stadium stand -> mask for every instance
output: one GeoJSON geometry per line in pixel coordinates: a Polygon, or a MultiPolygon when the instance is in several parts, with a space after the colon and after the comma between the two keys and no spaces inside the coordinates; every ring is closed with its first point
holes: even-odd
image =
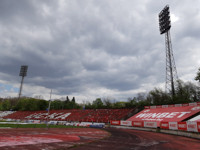
{"type": "Polygon", "coordinates": [[[200,122],[200,115],[198,115],[188,120],[189,121],[191,121],[200,122]]]}
{"type": "Polygon", "coordinates": [[[192,102],[194,103],[179,104],[169,105],[149,106],[145,106],[145,109],[134,115],[125,121],[123,120],[111,120],[110,123],[111,127],[114,126],[121,126],[126,127],[126,126],[135,128],[143,130],[142,128],[146,128],[145,130],[151,127],[150,131],[153,131],[152,129],[156,129],[157,130],[153,130],[157,132],[168,133],[178,135],[191,137],[198,138],[200,139],[199,132],[200,134],[200,102],[192,102]],[[170,131],[167,130],[172,130],[170,131]],[[189,134],[187,133],[190,132],[189,134]]]}
{"type": "Polygon", "coordinates": [[[67,110],[51,110],[49,114],[48,113],[47,111],[17,111],[3,117],[4,119],[25,120],[39,120],[44,121],[48,119],[48,120],[57,121],[79,122],[98,122],[107,123],[111,120],[120,120],[127,119],[127,117],[135,110],[133,109],[87,109],[83,110],[75,109],[71,109],[67,110]]]}
{"type": "Polygon", "coordinates": [[[178,122],[187,121],[191,118],[194,117],[200,113],[200,103],[193,103],[189,104],[184,104],[168,105],[145,107],[147,108],[138,113],[126,120],[129,121],[148,121],[157,122],[157,126],[159,127],[161,122],[178,122]]]}
{"type": "Polygon", "coordinates": [[[6,117],[6,116],[15,112],[16,111],[0,111],[0,118],[6,117]]]}

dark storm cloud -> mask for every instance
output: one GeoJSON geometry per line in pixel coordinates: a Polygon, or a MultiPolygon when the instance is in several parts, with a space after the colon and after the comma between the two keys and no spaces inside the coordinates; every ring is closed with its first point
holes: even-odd
{"type": "MultiPolygon", "coordinates": [[[[81,100],[81,96],[109,96],[122,98],[126,98],[132,96],[137,92],[150,90],[157,85],[164,84],[165,76],[165,57],[164,36],[159,35],[158,24],[158,14],[166,4],[169,4],[171,12],[178,18],[177,22],[172,23],[172,36],[175,58],[182,74],[191,76],[192,75],[183,69],[185,65],[189,68],[192,62],[197,66],[199,62],[194,62],[191,57],[191,61],[186,63],[181,60],[188,55],[192,54],[188,51],[192,48],[183,44],[193,42],[192,53],[195,53],[199,46],[198,41],[199,37],[198,33],[199,27],[199,14],[198,1],[195,6],[185,1],[181,2],[177,1],[161,1],[157,2],[153,1],[125,1],[115,0],[107,1],[77,0],[69,1],[35,0],[31,1],[23,0],[14,1],[8,0],[2,0],[0,3],[0,35],[1,39],[0,44],[1,58],[0,71],[0,81],[8,84],[12,84],[16,87],[19,81],[18,73],[21,65],[29,65],[28,74],[26,81],[28,90],[26,91],[29,96],[36,94],[42,94],[49,89],[53,89],[57,95],[78,95],[81,100]],[[193,28],[188,28],[193,22],[193,28]],[[184,49],[184,53],[180,51],[184,49]]],[[[188,69],[195,70],[196,68],[188,69]]]]}

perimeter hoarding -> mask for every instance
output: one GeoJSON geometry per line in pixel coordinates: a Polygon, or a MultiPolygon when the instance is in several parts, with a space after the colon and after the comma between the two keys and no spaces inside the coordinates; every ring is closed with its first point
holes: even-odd
{"type": "Polygon", "coordinates": [[[145,109],[142,111],[133,116],[126,121],[153,121],[157,122],[157,125],[159,128],[161,120],[163,122],[180,122],[200,112],[200,106],[180,106],[182,107],[177,107],[159,108],[153,108],[145,109]]]}

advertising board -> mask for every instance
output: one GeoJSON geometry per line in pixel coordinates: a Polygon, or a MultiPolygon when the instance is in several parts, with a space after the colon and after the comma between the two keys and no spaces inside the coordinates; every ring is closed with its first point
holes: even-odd
{"type": "Polygon", "coordinates": [[[144,122],[142,121],[132,121],[132,126],[137,127],[144,127],[144,122]]]}
{"type": "Polygon", "coordinates": [[[178,122],[178,130],[182,130],[187,131],[187,123],[185,122],[178,122]]]}
{"type": "Polygon", "coordinates": [[[144,127],[151,128],[157,128],[157,122],[144,122],[144,127]]]}
{"type": "Polygon", "coordinates": [[[160,124],[160,128],[165,129],[169,129],[169,122],[161,122],[160,124]]]}
{"type": "Polygon", "coordinates": [[[132,122],[130,121],[122,121],[119,123],[123,126],[132,126],[132,122]]]}
{"type": "Polygon", "coordinates": [[[169,129],[172,130],[178,130],[178,123],[176,122],[169,122],[169,129]]]}
{"type": "Polygon", "coordinates": [[[194,132],[198,132],[197,123],[198,122],[192,122],[188,121],[187,124],[187,131],[194,132]]]}
{"type": "Polygon", "coordinates": [[[113,125],[120,125],[120,121],[110,121],[110,124],[113,125]]]}

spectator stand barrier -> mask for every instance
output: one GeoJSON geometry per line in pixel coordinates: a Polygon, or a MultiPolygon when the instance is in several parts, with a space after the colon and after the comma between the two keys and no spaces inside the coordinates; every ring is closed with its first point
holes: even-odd
{"type": "Polygon", "coordinates": [[[188,132],[192,132],[199,133],[200,131],[200,122],[189,121],[185,122],[161,122],[159,126],[158,127],[157,122],[149,121],[129,121],[115,120],[111,120],[110,123],[110,125],[115,126],[133,127],[146,128],[158,128],[166,130],[181,131],[188,132]]]}

